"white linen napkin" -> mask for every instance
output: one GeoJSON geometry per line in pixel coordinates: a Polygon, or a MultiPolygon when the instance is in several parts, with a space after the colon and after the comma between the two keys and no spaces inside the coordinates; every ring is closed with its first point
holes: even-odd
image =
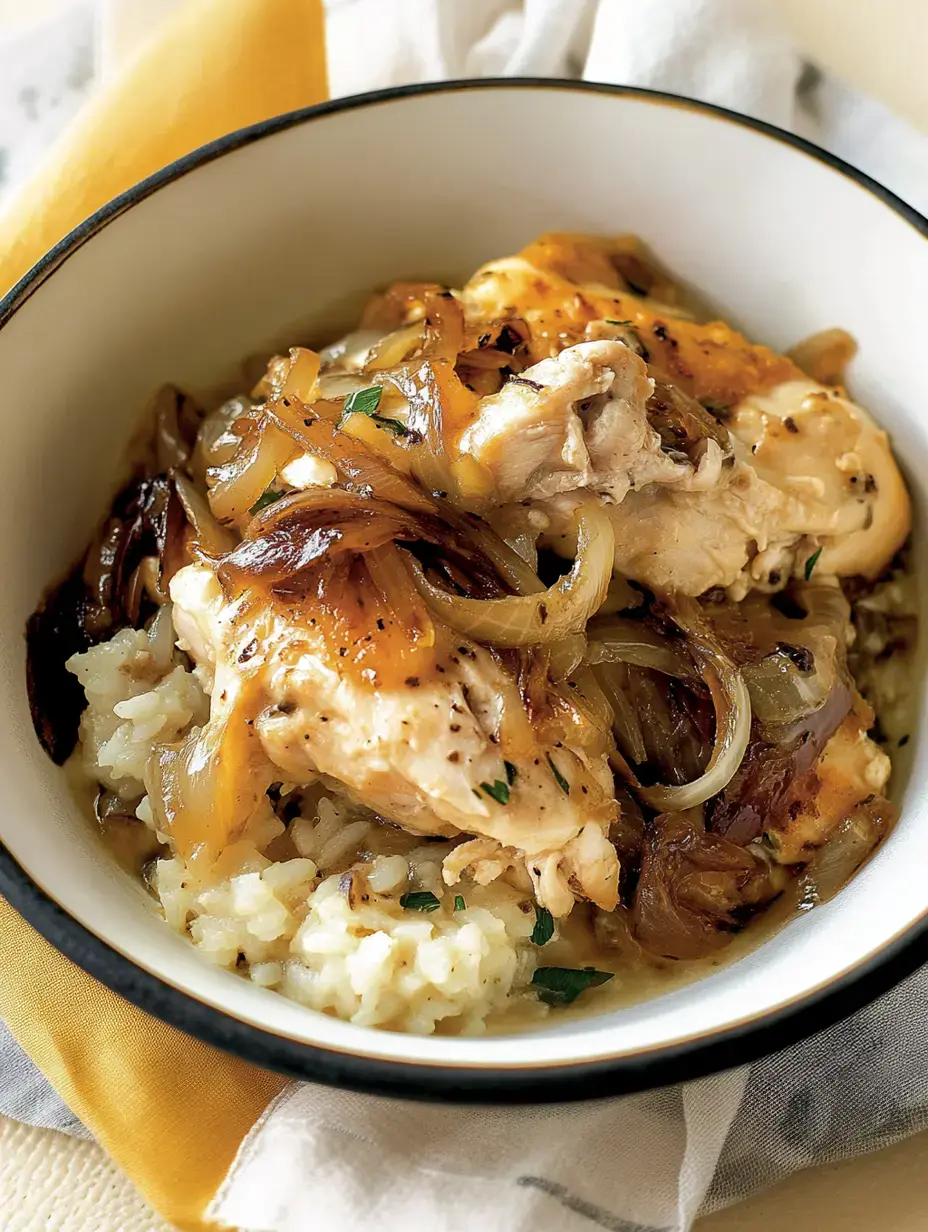
{"type": "MultiPolygon", "coordinates": [[[[596,1226],[616,1232],[685,1232],[698,1213],[728,1204],[800,1167],[873,1149],[928,1125],[928,1080],[922,1023],[928,994],[928,974],[920,973],[846,1023],[752,1067],[625,1099],[540,1109],[464,1109],[389,1101],[293,1083],[252,1130],[211,1210],[218,1222],[256,1232],[345,1232],[370,1222],[383,1232],[425,1227],[447,1232],[576,1232],[596,1226]]],[[[923,211],[928,211],[928,139],[880,106],[806,67],[778,23],[773,0],[328,0],[330,73],[333,96],[407,82],[480,75],[574,76],[664,89],[719,103],[800,132],[867,170],[923,211]]],[[[0,1029],[0,1113],[74,1133],[83,1130],[0,1029]]],[[[22,106],[18,93],[0,88],[0,165],[7,147],[7,171],[27,166],[37,130],[33,121],[16,137],[22,106]]],[[[128,10],[137,0],[107,0],[111,13],[128,10]]],[[[175,8],[179,0],[148,0],[149,7],[175,8]]]]}
{"type": "Polygon", "coordinates": [[[686,1084],[621,1099],[557,1107],[510,1109],[465,1109],[382,1100],[295,1083],[272,1105],[246,1140],[210,1211],[218,1220],[255,1232],[344,1232],[370,1223],[385,1232],[427,1227],[443,1232],[589,1232],[598,1227],[614,1232],[687,1232],[695,1218],[734,1203],[798,1170],[880,1149],[928,1127],[925,1007],[928,1002],[928,969],[921,970],[870,1006],[828,1030],[753,1065],[686,1084]]]}

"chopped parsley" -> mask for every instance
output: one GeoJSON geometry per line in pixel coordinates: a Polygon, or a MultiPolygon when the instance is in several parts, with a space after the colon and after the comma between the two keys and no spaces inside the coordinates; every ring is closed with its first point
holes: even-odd
{"type": "Polygon", "coordinates": [[[495,780],[492,785],[486,782],[482,782],[480,786],[483,791],[502,805],[508,804],[510,796],[510,791],[508,783],[500,780],[495,780]]]}
{"type": "Polygon", "coordinates": [[[462,895],[456,895],[454,899],[454,904],[453,908],[455,912],[466,910],[466,903],[462,895]]]}
{"type": "Polygon", "coordinates": [[[368,388],[355,391],[346,398],[339,424],[344,423],[345,419],[352,414],[358,413],[369,417],[377,426],[387,430],[398,436],[404,436],[409,435],[409,431],[402,423],[376,413],[380,404],[383,390],[383,386],[373,386],[368,388]]]}
{"type": "Polygon", "coordinates": [[[440,901],[430,890],[404,893],[400,899],[400,905],[406,909],[424,912],[431,912],[437,910],[440,906],[440,901]]]}
{"type": "Polygon", "coordinates": [[[554,931],[554,922],[550,911],[544,907],[536,906],[535,913],[535,925],[531,937],[531,942],[537,946],[543,946],[552,938],[554,931]]]}
{"type": "Polygon", "coordinates": [[[505,760],[504,765],[507,782],[510,787],[514,784],[518,776],[518,772],[516,767],[511,763],[505,760]]]}
{"type": "Polygon", "coordinates": [[[389,431],[398,436],[405,436],[409,435],[408,429],[400,422],[377,414],[371,413],[368,417],[380,427],[389,431]]]}
{"type": "Polygon", "coordinates": [[[556,782],[565,795],[570,795],[570,784],[558,769],[553,760],[550,753],[547,753],[546,756],[548,763],[556,782]]]}
{"type": "Polygon", "coordinates": [[[343,409],[342,418],[354,413],[360,413],[371,417],[377,410],[381,401],[383,386],[372,386],[372,387],[355,391],[346,398],[343,409]]]}
{"type": "Polygon", "coordinates": [[[249,511],[251,515],[256,515],[271,504],[283,497],[287,493],[278,491],[268,488],[258,499],[249,511]]]}
{"type": "Polygon", "coordinates": [[[805,562],[804,572],[805,580],[809,581],[815,568],[824,547],[820,546],[805,562]]]}
{"type": "Polygon", "coordinates": [[[613,978],[613,974],[599,971],[592,967],[577,969],[558,967],[540,967],[533,973],[532,984],[539,989],[538,995],[540,1000],[550,1005],[567,1005],[572,1003],[581,993],[589,988],[601,985],[613,978]]]}
{"type": "Polygon", "coordinates": [[[611,324],[617,326],[631,326],[633,322],[630,320],[618,320],[610,319],[606,318],[606,323],[611,324]]]}

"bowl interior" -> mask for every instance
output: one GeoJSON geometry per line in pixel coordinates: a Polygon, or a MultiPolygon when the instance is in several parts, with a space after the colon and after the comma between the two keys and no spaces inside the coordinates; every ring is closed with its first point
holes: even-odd
{"type": "Polygon", "coordinates": [[[33,737],[24,690],[22,628],[44,587],[73,561],[112,494],[125,444],[148,397],[165,380],[200,389],[228,379],[240,359],[270,344],[337,337],[371,288],[398,277],[463,278],[485,260],[515,251],[540,231],[637,232],[671,269],[698,288],[755,338],[782,348],[819,328],[844,325],[861,343],[851,374],[852,391],[890,431],[920,506],[928,473],[928,349],[912,343],[910,325],[923,321],[928,295],[928,245],[912,224],[848,176],[776,138],[681,103],[570,88],[498,86],[403,96],[310,118],[208,160],[148,195],[91,235],[18,308],[0,332],[0,411],[6,428],[0,518],[8,528],[0,543],[0,839],[24,871],[69,914],[138,966],[204,1003],[277,1035],[347,1053],[453,1066],[526,1068],[637,1054],[699,1040],[794,1003],[877,956],[928,910],[928,808],[916,786],[925,776],[928,733],[920,717],[895,787],[903,815],[888,844],[837,899],[797,920],[760,948],[697,983],[632,1008],[523,1035],[478,1039],[420,1038],[381,1033],[334,1021],[209,966],[162,924],[142,889],[111,863],[33,737]]]}

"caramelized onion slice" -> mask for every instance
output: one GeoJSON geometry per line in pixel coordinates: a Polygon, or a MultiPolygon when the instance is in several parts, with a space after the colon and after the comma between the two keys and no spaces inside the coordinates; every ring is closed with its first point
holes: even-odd
{"type": "Polygon", "coordinates": [[[895,819],[895,811],[892,804],[882,796],[874,795],[860,804],[841,822],[822,847],[818,849],[802,875],[806,890],[814,892],[815,903],[827,902],[846,885],[891,829],[895,819]]]}
{"type": "Polygon", "coordinates": [[[289,364],[281,391],[282,397],[295,397],[305,403],[311,403],[316,397],[321,363],[319,354],[306,348],[292,347],[289,354],[289,364]]]}
{"type": "Polygon", "coordinates": [[[222,559],[219,568],[219,580],[234,587],[260,583],[267,587],[275,587],[297,575],[325,557],[347,552],[366,553],[390,543],[397,538],[418,538],[425,532],[414,515],[396,506],[341,489],[311,489],[289,495],[270,505],[253,518],[242,541],[222,559]]]}
{"type": "Polygon", "coordinates": [[[578,509],[578,550],[572,569],[552,587],[535,593],[484,600],[470,599],[455,595],[430,581],[416,561],[410,561],[416,586],[435,614],[449,626],[477,641],[500,647],[515,647],[558,642],[571,635],[582,633],[588,620],[601,604],[608,588],[614,556],[614,534],[610,518],[599,502],[589,502],[578,509]]]}
{"type": "Polygon", "coordinates": [[[393,502],[404,508],[425,512],[435,512],[435,503],[416,484],[401,474],[358,439],[340,430],[335,422],[319,417],[314,410],[294,399],[288,399],[287,403],[281,402],[268,403],[265,412],[267,418],[295,441],[306,451],[325,459],[335,466],[344,481],[356,489],[369,489],[376,497],[393,502]]]}
{"type": "Polygon", "coordinates": [[[716,637],[729,647],[738,660],[751,697],[753,715],[768,730],[799,723],[824,706],[838,684],[846,679],[845,652],[851,611],[839,587],[813,582],[793,584],[783,598],[794,605],[794,614],[788,618],[765,597],[750,596],[739,604],[724,604],[708,609],[707,617],[716,637]]]}
{"type": "Polygon", "coordinates": [[[587,660],[591,665],[619,662],[656,670],[666,675],[682,678],[695,675],[695,668],[681,646],[640,621],[614,617],[592,622],[587,631],[589,645],[587,660]]]}
{"type": "Polygon", "coordinates": [[[739,914],[746,907],[758,907],[772,896],[773,888],[766,864],[753,853],[718,836],[705,833],[695,815],[672,813],[656,817],[650,826],[631,915],[634,937],[651,954],[678,959],[698,959],[727,945],[740,924],[739,914]]]}
{"type": "Polygon", "coordinates": [[[273,779],[273,769],[263,754],[253,723],[247,723],[244,707],[239,703],[201,728],[194,727],[180,742],[156,746],[147,764],[145,781],[158,830],[170,834],[179,852],[188,859],[200,850],[212,859],[243,832],[260,805],[273,779]]]}
{"type": "Polygon", "coordinates": [[[229,530],[221,526],[214,516],[205,498],[196,486],[184,472],[178,470],[174,475],[175,488],[189,523],[193,529],[198,547],[208,555],[222,555],[232,550],[235,545],[235,537],[229,530]]]}
{"type": "Polygon", "coordinates": [[[422,344],[424,328],[421,322],[391,332],[373,344],[364,364],[364,371],[369,372],[377,372],[392,368],[402,364],[409,354],[422,344]]]}
{"type": "Polygon", "coordinates": [[[221,466],[208,469],[208,479],[210,483],[209,502],[216,519],[223,524],[234,523],[244,518],[290,459],[295,452],[292,440],[274,425],[263,418],[249,421],[249,430],[242,440],[242,444],[228,462],[221,466]]]}
{"type": "Polygon", "coordinates": [[[748,746],[751,726],[751,705],[749,693],[740,673],[714,640],[706,632],[694,602],[680,599],[673,615],[674,620],[687,635],[689,648],[700,674],[710,691],[716,718],[715,746],[705,773],[690,783],[679,786],[656,785],[639,789],[639,794],[651,807],[666,812],[684,811],[703,803],[723,790],[738,770],[748,746]]]}

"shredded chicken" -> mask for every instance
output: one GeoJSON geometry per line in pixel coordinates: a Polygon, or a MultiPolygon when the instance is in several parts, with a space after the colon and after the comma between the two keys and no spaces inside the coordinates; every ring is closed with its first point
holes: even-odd
{"type": "MultiPolygon", "coordinates": [[[[494,735],[506,687],[500,668],[485,648],[447,638],[430,676],[409,678],[397,688],[375,687],[340,670],[320,635],[285,612],[226,604],[214,573],[205,566],[186,566],[170,582],[180,646],[196,660],[199,672],[215,673],[212,722],[221,722],[235,703],[242,657],[260,629],[257,647],[247,657],[249,678],[259,681],[254,726],[267,759],[285,780],[301,786],[321,775],[342,784],[352,798],[413,832],[451,837],[463,832],[487,840],[471,857],[486,877],[491,857],[498,876],[515,861],[527,869],[543,903],[556,915],[566,914],[579,896],[610,910],[617,902],[618,859],[607,835],[617,810],[607,757],[592,758],[579,749],[549,747],[537,742],[507,764],[494,735]],[[503,848],[517,854],[504,859],[503,848]]],[[[446,881],[452,885],[462,871],[460,852],[446,868],[446,881]]]]}
{"type": "Polygon", "coordinates": [[[606,339],[579,343],[511,378],[498,393],[481,399],[479,417],[462,435],[460,449],[472,455],[493,474],[496,503],[543,498],[584,488],[603,494],[618,504],[629,491],[654,483],[694,491],[717,483],[723,455],[716,441],[710,440],[702,457],[695,468],[683,455],[673,456],[663,450],[660,436],[648,422],[646,404],[654,389],[645,364],[634,351],[620,341],[606,339]]]}

